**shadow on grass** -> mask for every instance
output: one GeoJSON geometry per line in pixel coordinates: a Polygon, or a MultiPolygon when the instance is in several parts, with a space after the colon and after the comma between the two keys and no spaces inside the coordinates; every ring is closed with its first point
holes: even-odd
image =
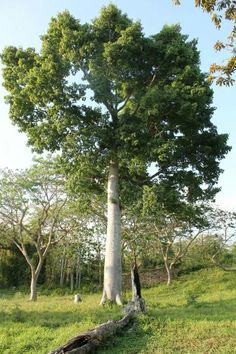
{"type": "Polygon", "coordinates": [[[89,311],[87,313],[85,308],[83,309],[76,305],[73,311],[59,311],[47,310],[46,308],[44,312],[39,312],[32,310],[26,311],[17,305],[15,305],[10,311],[0,310],[0,327],[7,323],[11,322],[16,323],[25,323],[29,327],[33,326],[44,327],[51,329],[59,328],[59,327],[76,323],[88,322],[95,326],[107,321],[111,319],[118,319],[122,317],[122,315],[116,312],[111,308],[104,309],[100,307],[96,308],[95,312],[89,311]]]}

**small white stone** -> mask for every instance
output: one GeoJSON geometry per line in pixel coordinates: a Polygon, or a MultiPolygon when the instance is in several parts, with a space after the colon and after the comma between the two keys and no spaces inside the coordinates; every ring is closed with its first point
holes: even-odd
{"type": "Polygon", "coordinates": [[[79,294],[76,294],[74,297],[74,303],[78,303],[82,301],[82,300],[79,294]]]}

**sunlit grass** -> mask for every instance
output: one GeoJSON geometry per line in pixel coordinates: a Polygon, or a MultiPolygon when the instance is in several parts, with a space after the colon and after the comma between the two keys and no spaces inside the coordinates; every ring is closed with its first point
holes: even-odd
{"type": "Polygon", "coordinates": [[[82,303],[76,304],[73,303],[73,296],[59,296],[55,297],[47,296],[41,296],[36,303],[31,303],[25,296],[16,294],[15,296],[0,299],[0,354],[25,353],[33,353],[44,354],[66,342],[70,338],[96,326],[101,323],[105,322],[111,318],[120,318],[120,310],[116,307],[108,307],[105,309],[98,306],[101,295],[84,295],[82,303]]]}
{"type": "MultiPolygon", "coordinates": [[[[147,314],[140,316],[134,325],[121,335],[108,341],[97,353],[127,354],[184,353],[222,353],[236,353],[236,274],[209,269],[191,274],[180,278],[168,288],[164,283],[155,288],[142,290],[146,302],[147,314]]],[[[101,294],[88,295],[82,294],[83,302],[79,304],[73,304],[73,296],[39,296],[38,303],[31,303],[24,294],[17,293],[13,295],[0,293],[0,354],[23,353],[44,354],[66,342],[70,338],[110,319],[118,319],[123,315],[118,307],[102,307],[98,306],[101,294]]]]}
{"type": "Polygon", "coordinates": [[[236,353],[236,273],[225,273],[219,270],[210,269],[190,274],[183,277],[176,281],[169,287],[164,284],[152,289],[145,289],[142,296],[146,299],[147,309],[147,314],[139,317],[139,320],[133,330],[129,331],[122,337],[117,337],[114,341],[113,348],[107,346],[97,352],[100,354],[109,354],[112,350],[112,354],[133,354],[137,353],[144,354],[171,354],[181,353],[185,354],[190,353],[203,354],[214,353],[229,354],[236,353]]]}

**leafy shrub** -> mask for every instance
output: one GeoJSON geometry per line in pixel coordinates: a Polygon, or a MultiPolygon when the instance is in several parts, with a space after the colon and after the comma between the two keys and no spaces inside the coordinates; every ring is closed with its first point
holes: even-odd
{"type": "Polygon", "coordinates": [[[198,298],[200,297],[201,293],[195,290],[189,290],[185,292],[185,298],[187,306],[199,306],[199,303],[197,301],[198,298]]]}

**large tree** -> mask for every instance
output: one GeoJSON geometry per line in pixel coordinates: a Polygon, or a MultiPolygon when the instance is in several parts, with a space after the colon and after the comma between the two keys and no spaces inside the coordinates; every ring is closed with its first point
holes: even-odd
{"type": "Polygon", "coordinates": [[[6,48],[1,56],[4,66],[4,84],[9,93],[7,100],[10,105],[10,118],[23,131],[27,133],[29,142],[36,150],[60,150],[67,170],[76,176],[76,183],[83,187],[86,192],[103,192],[106,178],[108,180],[107,197],[107,232],[104,277],[104,287],[102,303],[107,300],[121,302],[120,210],[120,206],[134,203],[136,196],[140,196],[143,184],[148,184],[151,178],[159,187],[159,196],[167,195],[163,202],[171,208],[175,207],[175,200],[194,199],[213,196],[216,191],[214,187],[220,173],[219,162],[228,150],[226,143],[227,136],[218,134],[216,128],[210,121],[214,110],[211,106],[212,100],[212,92],[204,74],[199,70],[199,54],[196,47],[196,41],[188,41],[187,36],[181,34],[180,26],[167,26],[158,34],[146,38],[139,23],[131,20],[112,4],[102,9],[100,16],[89,23],[82,24],[66,11],[52,19],[47,32],[42,38],[42,48],[39,54],[32,48],[25,49],[12,47],[6,48]],[[149,167],[152,165],[155,170],[150,178],[149,167]]]}

